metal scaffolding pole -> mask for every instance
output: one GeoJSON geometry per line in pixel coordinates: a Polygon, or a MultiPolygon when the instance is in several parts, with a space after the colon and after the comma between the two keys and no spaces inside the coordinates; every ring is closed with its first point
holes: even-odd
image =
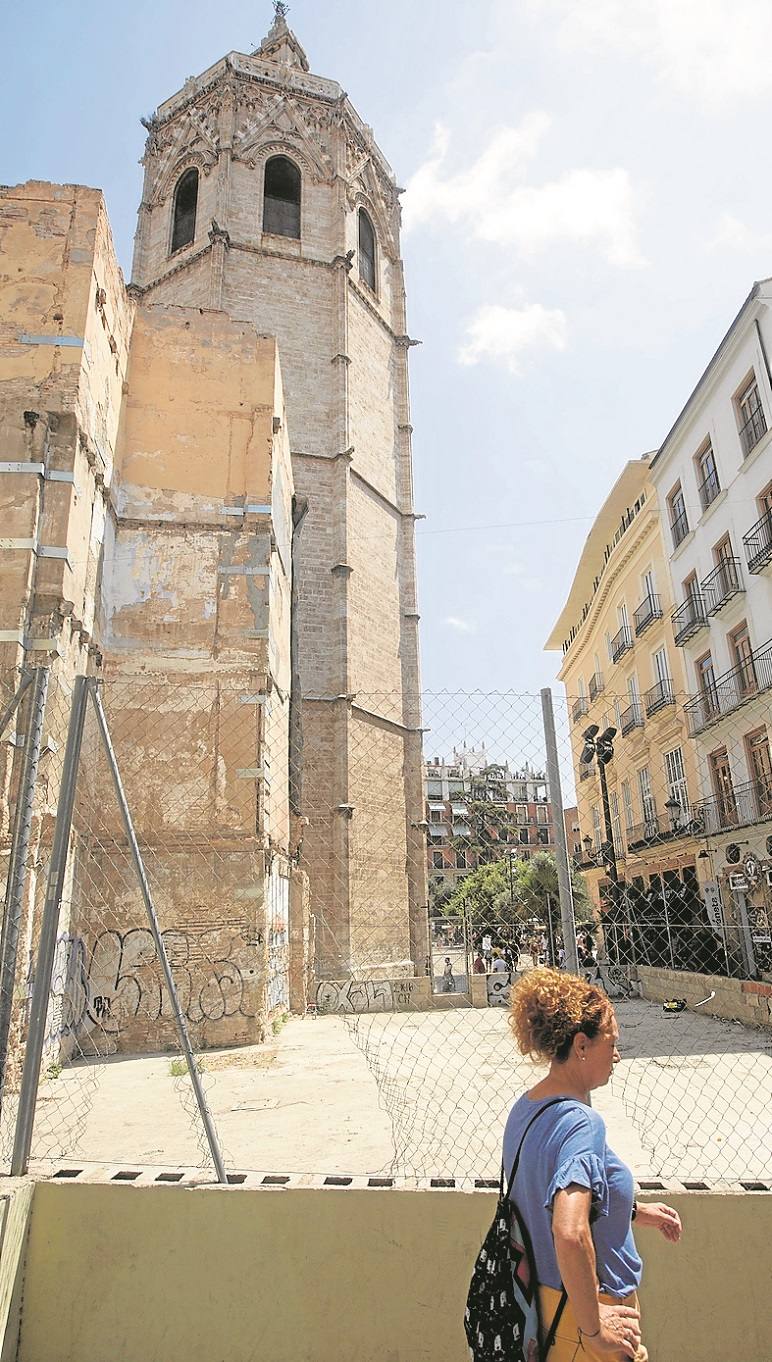
{"type": "Polygon", "coordinates": [[[54,961],[61,900],[64,887],[87,697],[87,679],[80,675],[75,681],[57,808],[57,813],[30,1009],[30,1016],[11,1164],[11,1175],[20,1176],[27,1172],[30,1152],[54,961]]]}
{"type": "Polygon", "coordinates": [[[551,804],[555,842],[561,916],[566,962],[569,971],[579,974],[579,966],[576,935],[576,927],[562,796],[551,688],[542,688],[541,696],[546,752],[548,791],[551,804]]]}
{"type": "Polygon", "coordinates": [[[106,753],[131,854],[145,906],[156,950],[163,972],[196,1100],[219,1183],[227,1183],[227,1176],[213,1121],[207,1102],[176,988],[169,960],[161,933],[144,865],[116,758],[103,706],[96,682],[92,680],[89,687],[106,753]]]}
{"type": "Polygon", "coordinates": [[[43,725],[50,671],[43,666],[35,672],[29,720],[26,733],[23,763],[19,787],[7,883],[6,904],[0,940],[0,1105],[3,1095],[18,951],[18,944],[34,805],[34,798],[42,741],[43,725]]]}

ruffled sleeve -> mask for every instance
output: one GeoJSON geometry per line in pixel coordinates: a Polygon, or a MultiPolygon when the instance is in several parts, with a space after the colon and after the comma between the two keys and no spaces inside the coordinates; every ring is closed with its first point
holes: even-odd
{"type": "Polygon", "coordinates": [[[544,1204],[546,1210],[551,1210],[553,1201],[557,1192],[573,1184],[590,1190],[592,1195],[592,1219],[608,1215],[609,1203],[609,1191],[604,1163],[597,1154],[588,1151],[573,1154],[560,1165],[550,1182],[544,1204]]]}

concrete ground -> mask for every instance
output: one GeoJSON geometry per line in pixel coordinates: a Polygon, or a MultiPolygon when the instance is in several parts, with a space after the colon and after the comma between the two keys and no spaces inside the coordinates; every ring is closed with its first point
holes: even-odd
{"type": "MultiPolygon", "coordinates": [[[[503,1008],[292,1019],[269,1045],[202,1055],[204,1084],[229,1168],[273,1172],[377,1174],[417,1177],[489,1178],[496,1175],[503,1122],[514,1098],[539,1075],[515,1053],[503,1008]]],[[[605,1117],[610,1143],[640,1177],[662,1176],[711,1182],[772,1178],[772,1036],[690,1012],[667,1016],[657,1004],[636,1000],[617,1004],[623,1059],[609,1087],[594,1094],[594,1104],[605,1117]]],[[[78,1062],[42,1083],[32,1155],[41,1170],[49,1160],[192,1167],[207,1161],[187,1075],[174,1075],[180,1061],[168,1055],[78,1062]]],[[[12,1104],[7,1103],[0,1136],[6,1156],[13,1122],[12,1104]]]]}

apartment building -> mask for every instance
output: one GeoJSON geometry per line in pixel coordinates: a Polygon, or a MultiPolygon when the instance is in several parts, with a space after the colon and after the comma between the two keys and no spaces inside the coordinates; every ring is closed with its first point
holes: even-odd
{"type": "Polygon", "coordinates": [[[510,769],[509,764],[493,761],[484,747],[478,750],[465,747],[454,751],[450,762],[435,756],[425,766],[427,842],[427,867],[430,880],[430,898],[434,900],[482,863],[509,855],[518,860],[528,860],[538,850],[554,852],[555,842],[551,803],[548,798],[546,774],[525,766],[518,770],[510,769]]]}
{"type": "Polygon", "coordinates": [[[688,740],[684,707],[686,683],[682,653],[676,648],[672,622],[672,595],[658,507],[648,456],[627,462],[590,530],[565,604],[545,647],[563,652],[560,676],[568,696],[581,851],[575,856],[599,913],[609,906],[612,862],[621,883],[645,898],[653,894],[699,902],[696,831],[690,808],[698,788],[693,749],[688,740]],[[611,834],[608,839],[598,765],[581,761],[587,731],[601,732],[613,727],[613,756],[606,766],[611,834]]]}
{"type": "Polygon", "coordinates": [[[770,753],[772,686],[772,375],[770,370],[772,279],[755,284],[652,462],[651,477],[661,515],[674,603],[672,620],[675,649],[683,659],[691,697],[685,707],[686,728],[696,755],[699,803],[695,810],[727,911],[734,914],[747,906],[753,934],[762,954],[769,944],[769,911],[772,904],[772,760],[770,753]]]}

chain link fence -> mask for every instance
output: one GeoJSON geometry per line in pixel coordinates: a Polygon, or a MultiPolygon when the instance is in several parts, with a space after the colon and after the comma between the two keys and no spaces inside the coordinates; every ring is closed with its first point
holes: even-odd
{"type": "Polygon", "coordinates": [[[641,1178],[765,1184],[772,1178],[772,955],[772,771],[761,688],[717,715],[680,696],[549,698],[511,693],[426,693],[420,719],[395,695],[316,697],[303,702],[302,725],[293,729],[288,698],[245,685],[126,676],[85,683],[78,751],[66,760],[74,691],[54,669],[46,683],[32,676],[0,737],[7,881],[0,1000],[6,1016],[0,1151],[7,1167],[26,1149],[32,1170],[50,1171],[62,1163],[152,1165],[162,1178],[195,1164],[236,1179],[245,1170],[486,1183],[497,1176],[502,1124],[513,1100],[537,1075],[515,1051],[507,1025],[508,992],[520,973],[538,963],[577,968],[612,995],[620,1022],[622,1059],[608,1088],[594,1095],[614,1145],[641,1178]],[[56,917],[37,1065],[31,1053],[46,907],[56,917]],[[62,835],[63,779],[73,798],[61,865],[55,864],[57,824],[62,835]]]}

